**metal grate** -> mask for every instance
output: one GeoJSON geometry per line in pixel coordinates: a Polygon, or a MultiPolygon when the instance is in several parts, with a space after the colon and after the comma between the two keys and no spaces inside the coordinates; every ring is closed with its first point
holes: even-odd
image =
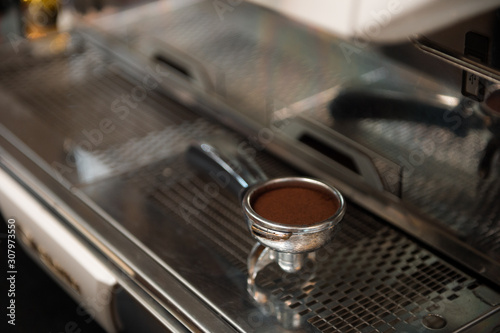
{"type": "Polygon", "coordinates": [[[113,65],[107,53],[75,35],[71,39],[80,46],[70,53],[43,57],[32,57],[29,53],[21,54],[16,58],[3,61],[0,65],[0,88],[13,96],[29,110],[37,110],[34,114],[55,131],[71,140],[67,145],[71,148],[88,139],[84,132],[100,128],[103,119],[109,119],[116,128],[110,133],[106,133],[98,143],[94,144],[94,148],[102,150],[109,146],[122,143],[133,137],[143,137],[152,132],[164,130],[165,126],[178,124],[178,119],[169,109],[170,104],[155,91],[148,90],[145,97],[142,96],[143,90],[140,83],[134,83],[119,66],[113,65]],[[129,97],[128,101],[122,100],[125,95],[129,97]],[[135,92],[138,101],[132,99],[135,92]]]}
{"type": "MultiPolygon", "coordinates": [[[[284,283],[283,273],[271,266],[264,274],[258,276],[258,283],[265,286],[276,299],[321,332],[396,332],[403,327],[414,325],[421,326],[419,319],[425,314],[442,312],[446,315],[446,307],[451,303],[461,301],[470,291],[467,287],[473,288],[477,286],[475,279],[453,267],[401,233],[350,203],[343,224],[334,242],[319,252],[315,277],[309,280],[302,278],[301,283],[284,283]]],[[[215,180],[191,171],[181,155],[169,160],[163,161],[154,167],[129,175],[141,189],[167,215],[176,214],[185,226],[200,234],[205,241],[239,270],[246,273],[246,259],[254,242],[245,226],[239,204],[233,195],[216,186],[215,180]],[[196,211],[186,217],[189,207],[195,207],[196,211]],[[193,202],[203,196],[205,201],[201,204],[193,202]],[[210,198],[210,190],[217,194],[210,198]]],[[[264,155],[259,155],[259,163],[267,166],[266,171],[271,174],[291,174],[291,171],[264,155]]]]}
{"type": "MultiPolygon", "coordinates": [[[[150,198],[166,210],[168,214],[175,213],[181,221],[200,232],[206,240],[212,243],[222,255],[242,271],[246,271],[247,256],[255,242],[250,236],[241,212],[241,207],[233,194],[226,191],[218,185],[216,181],[205,175],[193,172],[184,160],[184,155],[180,154],[166,160],[158,162],[156,167],[149,166],[123,176],[132,179],[133,183],[139,188],[150,198]]],[[[258,161],[260,165],[270,164],[269,157],[259,156],[258,161]]],[[[272,177],[286,168],[281,168],[267,174],[272,177]]],[[[189,141],[177,143],[184,147],[189,141]]]]}
{"type": "Polygon", "coordinates": [[[174,155],[179,154],[185,150],[190,141],[198,137],[205,137],[215,132],[217,128],[212,124],[202,119],[198,119],[192,122],[186,121],[179,125],[167,126],[163,129],[158,131],[152,131],[142,137],[142,133],[134,133],[138,137],[133,137],[129,139],[124,143],[110,146],[103,150],[97,149],[91,152],[86,151],[79,147],[75,147],[72,152],[77,164],[81,165],[82,173],[80,177],[83,183],[88,183],[114,175],[136,169],[142,166],[148,165],[164,158],[174,155]]]}
{"type": "MultiPolygon", "coordinates": [[[[105,51],[87,42],[76,34],[72,38],[72,42],[78,46],[73,48],[67,53],[48,55],[43,57],[33,56],[28,52],[19,53],[16,57],[5,57],[0,66],[0,89],[25,110],[35,110],[30,115],[36,117],[40,123],[50,129],[50,137],[61,138],[59,147],[49,147],[50,150],[60,152],[56,161],[50,158],[49,163],[57,162],[72,170],[65,174],[73,184],[85,184],[151,163],[183,150],[185,148],[177,143],[188,141],[185,136],[181,141],[177,136],[187,135],[192,138],[194,133],[203,135],[215,129],[208,124],[187,112],[180,117],[182,107],[165,98],[158,91],[145,89],[141,82],[132,80],[120,66],[113,61],[105,51]]],[[[0,50],[7,55],[13,52],[9,48],[0,50]]],[[[29,133],[20,132],[20,136],[29,136],[29,133]]]]}
{"type": "Polygon", "coordinates": [[[382,224],[376,218],[351,208],[344,221],[343,228],[331,246],[323,251],[331,254],[326,262],[320,262],[316,276],[303,287],[297,290],[288,290],[275,284],[273,293],[281,293],[281,299],[290,302],[293,309],[315,327],[323,332],[395,332],[406,325],[410,325],[423,315],[441,310],[449,300],[456,300],[463,295],[462,290],[475,282],[472,278],[452,267],[395,230],[382,224]]]}
{"type": "MultiPolygon", "coordinates": [[[[153,37],[157,39],[155,45],[161,54],[162,43],[182,52],[200,62],[211,77],[217,91],[248,117],[261,123],[268,122],[270,109],[278,109],[317,94],[340,83],[353,68],[339,68],[338,64],[345,61],[345,56],[340,47],[333,47],[329,44],[335,39],[329,35],[320,35],[317,29],[314,34],[306,28],[291,24],[288,19],[269,11],[249,5],[244,2],[240,3],[231,11],[219,16],[211,1],[203,1],[173,11],[165,10],[152,16],[127,25],[126,29],[113,21],[106,27],[132,45],[153,37]]],[[[364,71],[364,63],[354,69],[360,72],[364,71]]]]}

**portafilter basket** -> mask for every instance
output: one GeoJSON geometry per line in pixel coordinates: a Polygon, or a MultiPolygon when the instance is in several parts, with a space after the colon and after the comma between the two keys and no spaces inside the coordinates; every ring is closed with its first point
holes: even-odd
{"type": "MultiPolygon", "coordinates": [[[[345,203],[342,195],[337,189],[322,181],[304,177],[291,177],[268,179],[264,173],[253,159],[241,152],[227,140],[213,139],[209,141],[199,141],[191,144],[187,151],[187,158],[190,163],[215,178],[219,184],[226,186],[236,194],[241,201],[245,219],[252,236],[261,244],[276,252],[272,256],[282,269],[288,272],[295,272],[301,269],[308,253],[315,251],[331,241],[345,213],[345,203]],[[330,215],[318,221],[294,220],[293,224],[285,220],[278,221],[267,218],[257,212],[255,206],[256,201],[273,191],[287,191],[292,190],[303,190],[316,193],[335,207],[330,215]]],[[[285,192],[285,200],[278,203],[281,209],[296,209],[296,207],[286,207],[286,205],[293,205],[293,201],[287,202],[285,192]]],[[[307,217],[308,212],[300,214],[307,217]]]]}

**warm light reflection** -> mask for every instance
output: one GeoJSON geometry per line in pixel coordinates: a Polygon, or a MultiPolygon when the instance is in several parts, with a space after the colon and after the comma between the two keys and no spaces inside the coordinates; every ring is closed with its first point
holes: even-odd
{"type": "Polygon", "coordinates": [[[39,5],[43,6],[47,8],[53,7],[57,7],[58,3],[58,0],[22,0],[23,3],[31,4],[35,5],[39,5]]]}
{"type": "Polygon", "coordinates": [[[22,0],[22,3],[25,26],[24,28],[26,37],[30,39],[34,39],[47,36],[47,34],[56,30],[56,26],[58,13],[58,0],[22,0]]]}
{"type": "Polygon", "coordinates": [[[55,53],[59,53],[63,51],[67,48],[67,46],[71,39],[71,35],[68,33],[60,33],[53,39],[50,45],[50,48],[51,52],[55,53]]]}

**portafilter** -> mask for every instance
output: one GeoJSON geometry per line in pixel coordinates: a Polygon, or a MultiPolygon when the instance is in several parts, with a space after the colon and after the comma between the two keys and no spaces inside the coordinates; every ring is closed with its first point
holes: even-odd
{"type": "Polygon", "coordinates": [[[301,269],[308,254],[322,247],[332,239],[345,213],[345,203],[342,195],[337,189],[320,180],[303,177],[290,177],[269,179],[255,161],[229,141],[222,139],[212,139],[192,143],[187,150],[187,159],[192,165],[217,179],[218,183],[228,188],[240,198],[245,220],[251,234],[258,242],[272,250],[272,257],[285,272],[296,272],[301,269]]]}

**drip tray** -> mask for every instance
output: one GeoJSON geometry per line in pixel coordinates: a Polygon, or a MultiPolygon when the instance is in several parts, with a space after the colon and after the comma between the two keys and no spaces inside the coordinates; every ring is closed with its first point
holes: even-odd
{"type": "MultiPolygon", "coordinates": [[[[246,292],[246,260],[254,242],[248,233],[237,199],[211,179],[192,171],[181,154],[122,176],[85,187],[84,191],[127,229],[141,247],[147,247],[167,266],[176,271],[193,291],[204,298],[229,320],[239,320],[236,324],[244,330],[254,331],[275,331],[292,323],[268,321],[278,312],[278,318],[290,318],[306,331],[314,328],[322,332],[420,332],[434,315],[450,333],[493,308],[481,300],[482,294],[498,295],[477,280],[444,260],[379,219],[349,202],[341,230],[332,243],[318,253],[318,260],[314,277],[286,274],[271,265],[259,274],[257,284],[267,291],[271,303],[260,306],[246,292]]],[[[270,175],[293,175],[292,171],[270,157],[259,155],[259,162],[270,175]]]]}

